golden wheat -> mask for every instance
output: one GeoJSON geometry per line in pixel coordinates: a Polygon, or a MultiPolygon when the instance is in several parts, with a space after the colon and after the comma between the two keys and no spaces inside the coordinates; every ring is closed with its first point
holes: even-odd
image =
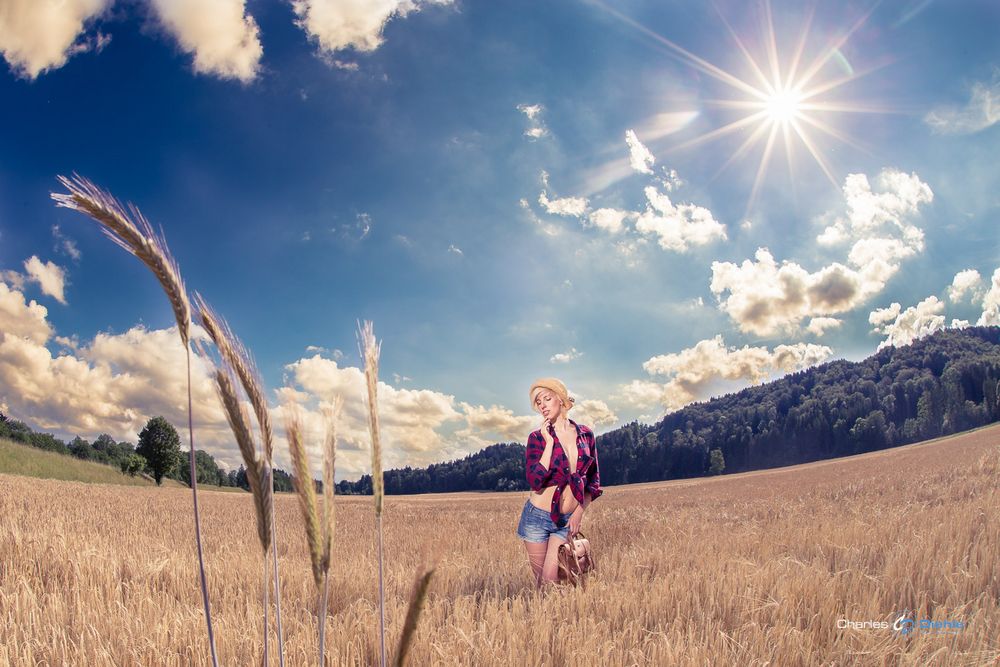
{"type": "MultiPolygon", "coordinates": [[[[999,425],[952,438],[828,462],[714,478],[612,487],[589,509],[583,525],[600,561],[586,592],[562,587],[538,597],[521,541],[513,533],[525,493],[472,493],[386,497],[386,634],[395,646],[402,634],[414,578],[438,552],[441,556],[406,658],[413,665],[891,665],[988,665],[1000,657],[1000,571],[999,425]],[[837,629],[837,619],[886,619],[903,608],[936,620],[959,619],[968,627],[956,634],[897,636],[890,631],[837,629]]],[[[186,489],[119,487],[0,476],[0,665],[205,665],[209,648],[194,579],[198,562],[189,548],[190,506],[186,489]]],[[[260,560],[252,497],[202,490],[204,525],[221,665],[246,664],[261,652],[260,618],[254,611],[260,560]]],[[[375,544],[362,536],[371,535],[371,497],[339,496],[326,642],[329,664],[367,667],[379,661],[375,544]]],[[[280,493],[275,500],[277,538],[283,563],[286,658],[288,665],[316,665],[315,587],[296,497],[280,493]]]]}

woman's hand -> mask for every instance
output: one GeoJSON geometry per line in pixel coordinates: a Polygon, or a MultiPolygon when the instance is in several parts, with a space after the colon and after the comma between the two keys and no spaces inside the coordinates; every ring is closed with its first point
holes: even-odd
{"type": "Polygon", "coordinates": [[[569,528],[569,535],[571,539],[579,532],[583,520],[584,510],[582,505],[578,505],[571,515],[568,522],[569,528]]]}
{"type": "Polygon", "coordinates": [[[549,427],[551,423],[549,419],[543,417],[543,419],[541,427],[541,431],[546,447],[551,447],[554,442],[553,436],[549,433],[549,427]]]}

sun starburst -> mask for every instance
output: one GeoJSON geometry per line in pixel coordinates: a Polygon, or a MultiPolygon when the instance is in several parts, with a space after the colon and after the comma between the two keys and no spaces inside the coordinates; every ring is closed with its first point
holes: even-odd
{"type": "Polygon", "coordinates": [[[865,148],[823,118],[829,113],[889,113],[889,109],[873,105],[831,100],[830,93],[878,68],[856,71],[849,66],[841,50],[853,34],[865,24],[871,14],[871,9],[847,28],[835,33],[807,64],[805,59],[814,13],[808,13],[791,57],[783,59],[780,54],[769,0],[763,3],[763,31],[764,58],[755,58],[744,41],[719,11],[720,17],[749,71],[749,76],[742,78],[702,58],[598,0],[593,0],[596,5],[655,40],[656,44],[666,47],[665,53],[721,82],[738,93],[735,98],[706,100],[706,104],[744,112],[737,119],[669,148],[679,151],[736,133],[745,133],[745,138],[716,172],[716,176],[764,143],[745,212],[749,215],[765,177],[776,145],[783,143],[790,173],[794,173],[794,150],[796,146],[804,147],[826,177],[836,187],[840,186],[833,169],[824,155],[818,139],[824,134],[866,152],[865,148]],[[840,62],[842,72],[831,76],[830,61],[840,62]]]}

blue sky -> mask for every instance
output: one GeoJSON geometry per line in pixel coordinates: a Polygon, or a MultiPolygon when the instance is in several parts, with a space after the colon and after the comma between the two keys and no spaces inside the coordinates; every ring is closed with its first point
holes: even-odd
{"type": "MultiPolygon", "coordinates": [[[[190,289],[202,292],[254,352],[280,423],[283,401],[299,400],[318,443],[322,408],[339,392],[347,399],[341,479],[367,469],[355,321],[371,318],[383,343],[381,369],[391,465],[419,465],[463,455],[496,441],[523,440],[537,424],[525,394],[535,376],[560,376],[580,402],[573,414],[601,432],[637,418],[648,423],[683,405],[832,358],[856,359],[943,327],[1000,323],[1000,246],[998,242],[1000,118],[1000,7],[991,2],[790,3],[747,3],[410,1],[350,2],[221,2],[76,0],[52,4],[13,0],[0,20],[0,122],[0,382],[0,408],[44,430],[92,438],[104,430],[129,440],[152,413],[182,423],[182,354],[168,305],[152,276],[77,213],[53,207],[56,174],[77,172],[138,206],[165,234],[190,289]],[[731,132],[715,133],[757,112],[731,132]]],[[[239,460],[202,368],[196,393],[203,445],[230,467],[239,460]]]]}

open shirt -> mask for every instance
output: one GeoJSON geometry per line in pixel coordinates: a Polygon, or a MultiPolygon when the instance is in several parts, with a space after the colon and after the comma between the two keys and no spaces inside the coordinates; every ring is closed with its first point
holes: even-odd
{"type": "Polygon", "coordinates": [[[578,451],[575,471],[571,473],[567,456],[556,434],[553,426],[549,424],[548,429],[554,440],[549,467],[546,468],[539,462],[546,445],[540,429],[530,433],[526,447],[526,478],[532,490],[539,494],[547,486],[556,486],[552,501],[550,517],[557,526],[561,520],[560,503],[563,490],[568,486],[574,497],[582,504],[584,500],[584,493],[589,491],[592,501],[604,493],[600,486],[599,471],[595,437],[592,430],[569,419],[568,421],[576,428],[577,434],[576,444],[578,451]]]}

